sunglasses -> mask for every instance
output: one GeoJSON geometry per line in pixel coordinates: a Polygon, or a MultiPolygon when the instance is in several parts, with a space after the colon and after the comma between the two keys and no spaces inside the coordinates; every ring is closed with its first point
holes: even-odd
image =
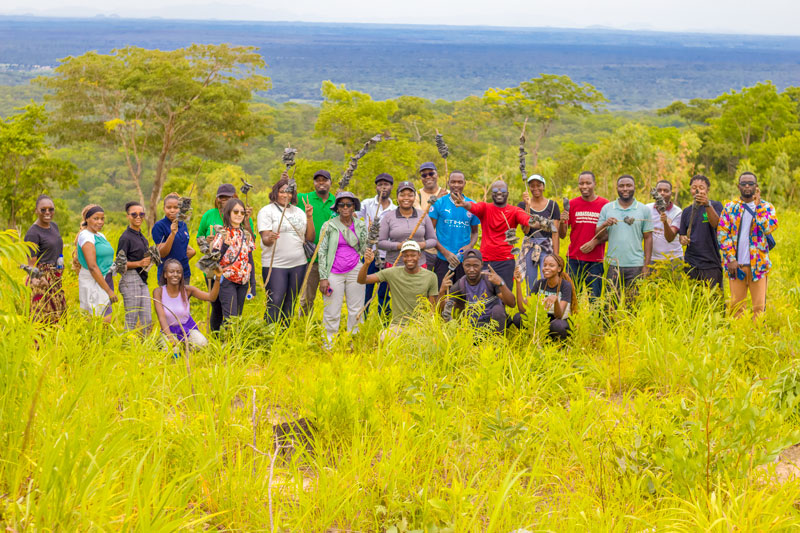
{"type": "Polygon", "coordinates": [[[741,186],[748,187],[752,187],[756,186],[756,182],[752,181],[746,181],[744,182],[740,182],[739,185],[741,186]]]}
{"type": "Polygon", "coordinates": [[[145,212],[135,212],[133,213],[129,213],[129,216],[133,218],[144,218],[145,216],[145,212]]]}
{"type": "Polygon", "coordinates": [[[53,207],[42,207],[44,208],[40,208],[40,212],[44,213],[47,212],[51,213],[55,211],[55,208],[53,207]]]}
{"type": "Polygon", "coordinates": [[[419,175],[424,178],[427,177],[431,177],[435,175],[435,172],[424,172],[419,175]]]}
{"type": "Polygon", "coordinates": [[[355,204],[350,202],[341,202],[337,205],[339,205],[339,207],[349,208],[353,208],[355,204]]]}
{"type": "Polygon", "coordinates": [[[242,210],[238,210],[236,209],[231,211],[231,214],[240,215],[244,215],[245,213],[246,212],[242,210]]]}
{"type": "Polygon", "coordinates": [[[507,189],[503,188],[492,188],[492,193],[506,193],[508,192],[507,189]]]}

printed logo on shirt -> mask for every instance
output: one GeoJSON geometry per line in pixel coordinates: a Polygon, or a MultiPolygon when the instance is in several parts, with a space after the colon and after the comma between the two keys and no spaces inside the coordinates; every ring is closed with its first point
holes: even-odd
{"type": "Polygon", "coordinates": [[[585,211],[578,211],[575,213],[576,223],[589,223],[596,224],[599,219],[599,212],[585,211]]]}
{"type": "Polygon", "coordinates": [[[708,215],[706,211],[703,211],[702,218],[702,223],[708,223],[708,215]]]}

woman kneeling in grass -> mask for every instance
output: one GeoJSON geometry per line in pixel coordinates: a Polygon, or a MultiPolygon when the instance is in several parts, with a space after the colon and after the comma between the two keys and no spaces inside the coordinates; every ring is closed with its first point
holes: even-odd
{"type": "MultiPolygon", "coordinates": [[[[535,281],[531,293],[545,298],[539,299],[547,312],[549,319],[549,337],[554,340],[563,340],[568,338],[571,332],[568,318],[576,303],[576,294],[574,286],[565,269],[564,259],[557,255],[550,254],[546,256],[542,263],[542,270],[543,278],[535,281]]],[[[527,300],[522,293],[522,287],[523,281],[521,273],[517,267],[514,273],[514,278],[516,282],[516,298],[519,311],[524,315],[526,311],[527,300]]],[[[518,314],[514,319],[515,325],[519,326],[521,321],[518,314]]]]}
{"type": "MultiPolygon", "coordinates": [[[[190,347],[199,348],[206,346],[208,342],[205,336],[198,330],[197,325],[191,316],[189,300],[192,296],[201,300],[210,302],[216,300],[218,296],[220,284],[215,282],[210,292],[205,292],[193,286],[185,285],[182,265],[177,259],[168,259],[163,265],[161,285],[153,291],[154,307],[163,334],[172,344],[184,342],[186,338],[190,347]]],[[[217,280],[221,275],[221,271],[217,270],[213,279],[217,280]]]]}

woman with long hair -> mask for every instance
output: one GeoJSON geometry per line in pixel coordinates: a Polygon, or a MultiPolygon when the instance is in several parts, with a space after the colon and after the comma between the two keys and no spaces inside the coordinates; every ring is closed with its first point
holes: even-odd
{"type": "MultiPolygon", "coordinates": [[[[544,277],[535,281],[531,294],[537,295],[537,297],[547,312],[550,321],[549,326],[549,335],[552,340],[564,340],[571,334],[568,318],[575,309],[577,304],[577,296],[574,285],[566,271],[564,259],[557,255],[549,254],[544,259],[542,263],[542,272],[544,277]]],[[[516,296],[519,312],[525,314],[527,301],[522,292],[523,280],[518,267],[513,275],[516,282],[516,296]]]]}
{"type": "Polygon", "coordinates": [[[35,244],[36,248],[28,258],[28,266],[38,268],[38,275],[29,275],[27,282],[32,289],[31,312],[33,319],[47,323],[57,323],[66,311],[66,301],[62,285],[62,276],[64,264],[63,255],[63,241],[57,225],[53,220],[55,212],[55,207],[51,198],[46,195],[41,195],[37,198],[35,208],[37,219],[25,234],[24,240],[35,244]]]}
{"type": "Polygon", "coordinates": [[[249,285],[253,266],[252,253],[255,247],[254,237],[248,225],[244,224],[246,216],[246,210],[242,201],[237,198],[232,198],[226,202],[223,212],[223,228],[215,236],[211,245],[212,251],[219,251],[221,255],[220,266],[222,274],[218,291],[219,295],[217,299],[220,305],[224,322],[232,316],[241,316],[249,285]]]}
{"type": "MultiPolygon", "coordinates": [[[[187,341],[190,348],[199,348],[208,345],[206,337],[201,333],[191,316],[189,298],[194,297],[205,302],[218,299],[220,284],[216,282],[209,293],[187,284],[180,261],[171,258],[164,262],[159,286],[153,292],[154,307],[163,336],[173,345],[187,341]]],[[[222,273],[218,270],[213,279],[217,280],[222,273]]]]}
{"type": "Polygon", "coordinates": [[[103,208],[95,204],[89,204],[82,211],[82,217],[81,230],[76,239],[76,254],[80,269],[78,277],[80,308],[93,316],[103,316],[107,323],[111,321],[112,304],[118,301],[113,289],[113,279],[110,273],[114,260],[114,249],[102,233],[105,221],[105,216],[103,208]]]}
{"type": "Polygon", "coordinates": [[[257,225],[262,244],[262,276],[267,294],[267,308],[264,319],[269,323],[288,320],[292,313],[294,302],[304,278],[308,260],[305,255],[304,246],[305,241],[315,241],[315,228],[313,222],[313,207],[306,202],[303,209],[297,207],[297,192],[289,190],[289,178],[285,174],[273,187],[269,195],[270,203],[260,210],[257,217],[257,225]]]}

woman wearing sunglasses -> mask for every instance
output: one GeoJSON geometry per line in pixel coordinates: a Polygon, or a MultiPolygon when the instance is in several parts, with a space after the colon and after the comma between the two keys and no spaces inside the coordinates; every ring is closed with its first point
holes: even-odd
{"type": "Polygon", "coordinates": [[[223,229],[215,235],[211,245],[212,250],[221,252],[220,268],[222,272],[220,283],[218,301],[220,305],[224,324],[232,316],[241,316],[249,287],[251,274],[253,266],[252,253],[255,247],[254,237],[248,225],[243,223],[246,217],[246,210],[242,201],[237,198],[230,198],[223,208],[223,229]]]}
{"type": "Polygon", "coordinates": [[[125,312],[125,328],[130,331],[140,327],[143,336],[149,332],[151,325],[151,307],[147,283],[149,266],[152,258],[148,255],[149,242],[140,229],[144,221],[145,213],[143,206],[138,202],[133,201],[126,204],[125,209],[129,224],[118,241],[117,254],[124,252],[127,262],[126,272],[122,274],[119,284],[119,290],[122,295],[125,312]]]}
{"type": "Polygon", "coordinates": [[[341,192],[336,195],[336,200],[331,210],[337,213],[337,217],[326,222],[326,229],[319,245],[319,261],[320,283],[319,288],[324,301],[323,322],[329,343],[338,332],[342,311],[343,298],[346,299],[348,316],[347,331],[356,332],[361,319],[360,312],[365,298],[365,285],[359,284],[357,279],[361,264],[361,256],[364,252],[367,244],[367,227],[364,221],[354,217],[354,213],[360,209],[360,201],[350,192],[341,192]]]}
{"type": "Polygon", "coordinates": [[[32,290],[31,312],[34,319],[46,323],[57,323],[66,310],[66,302],[61,280],[63,269],[63,241],[57,225],[53,220],[55,209],[52,199],[44,194],[37,198],[35,209],[38,218],[25,234],[24,240],[35,244],[36,248],[28,258],[28,265],[38,269],[38,275],[29,276],[28,283],[32,290]]]}

